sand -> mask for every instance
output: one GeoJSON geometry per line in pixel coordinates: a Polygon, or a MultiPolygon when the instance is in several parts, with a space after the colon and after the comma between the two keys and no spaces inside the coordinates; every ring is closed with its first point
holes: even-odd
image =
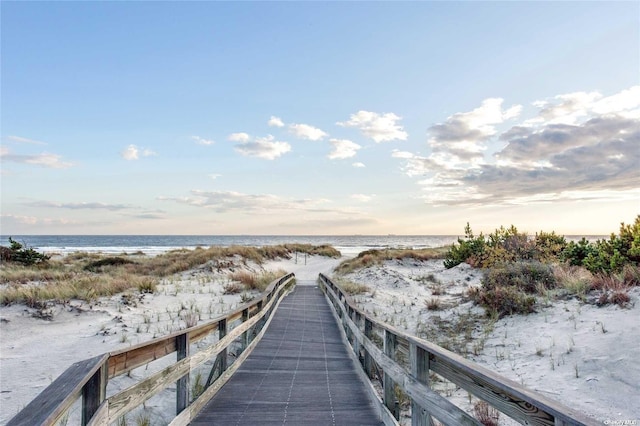
{"type": "MultiPolygon", "coordinates": [[[[460,322],[460,318],[476,326],[470,334],[475,340],[468,344],[466,357],[545,395],[577,409],[598,420],[640,420],[640,363],[636,360],[640,350],[640,288],[631,291],[632,305],[624,309],[614,306],[598,307],[571,300],[555,302],[531,315],[507,317],[488,327],[483,319],[483,310],[464,300],[463,295],[468,287],[479,285],[482,273],[464,264],[446,271],[440,261],[405,260],[391,261],[350,274],[345,278],[368,285],[370,291],[355,298],[363,308],[380,319],[417,336],[439,339],[452,346],[462,346],[462,336],[442,337],[441,331],[427,324],[460,322]],[[428,310],[425,300],[439,300],[439,310],[428,310]]],[[[229,282],[227,272],[201,267],[164,280],[155,294],[115,296],[102,299],[92,305],[79,301],[53,307],[51,320],[35,318],[32,310],[20,305],[0,307],[0,424],[4,424],[74,362],[151,339],[186,327],[186,321],[199,316],[200,323],[232,309],[240,303],[240,295],[223,295],[223,286],[229,282]]],[[[261,266],[249,264],[245,268],[253,271],[283,269],[295,273],[298,280],[315,280],[319,272],[330,275],[341,260],[314,256],[299,256],[296,263],[295,258],[269,262],[261,266]]],[[[153,424],[169,423],[176,395],[169,389],[146,403],[146,409],[153,424]]],[[[468,410],[470,404],[468,394],[450,385],[442,390],[457,404],[468,410]]],[[[147,373],[141,368],[109,387],[108,393],[115,392],[147,373]]],[[[500,424],[511,424],[503,417],[500,424]]]]}

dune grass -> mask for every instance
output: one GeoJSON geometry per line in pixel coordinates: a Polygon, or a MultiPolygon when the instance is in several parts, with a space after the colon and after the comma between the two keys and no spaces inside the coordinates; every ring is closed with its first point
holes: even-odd
{"type": "MultiPolygon", "coordinates": [[[[99,297],[109,296],[133,289],[142,292],[150,293],[155,291],[160,279],[207,264],[220,270],[236,263],[246,264],[250,262],[260,265],[266,261],[281,258],[290,258],[293,252],[297,252],[334,257],[340,256],[340,252],[329,246],[316,246],[301,244],[282,245],[259,247],[238,246],[185,249],[174,250],[157,256],[146,256],[138,254],[129,255],[125,253],[117,256],[83,252],[78,252],[32,265],[3,261],[0,265],[0,304],[5,305],[19,303],[35,306],[44,301],[64,302],[73,299],[92,301],[99,297]]],[[[286,272],[277,272],[260,274],[240,280],[247,289],[263,290],[272,281],[286,272]]]]}
{"type": "Polygon", "coordinates": [[[440,247],[438,248],[412,249],[390,249],[380,250],[376,249],[364,251],[354,258],[343,261],[336,269],[336,273],[341,275],[356,271],[370,266],[379,265],[385,260],[402,259],[409,258],[419,260],[442,259],[450,247],[440,247]]]}

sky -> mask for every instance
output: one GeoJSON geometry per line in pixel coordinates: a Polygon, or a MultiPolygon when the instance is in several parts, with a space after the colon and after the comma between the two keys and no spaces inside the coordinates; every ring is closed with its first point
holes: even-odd
{"type": "Polygon", "coordinates": [[[477,233],[513,224],[524,232],[554,231],[566,235],[602,235],[617,231],[621,222],[631,223],[640,211],[640,2],[209,2],[2,2],[1,9],[0,233],[7,234],[343,235],[362,234],[461,235],[467,221],[477,233]]]}

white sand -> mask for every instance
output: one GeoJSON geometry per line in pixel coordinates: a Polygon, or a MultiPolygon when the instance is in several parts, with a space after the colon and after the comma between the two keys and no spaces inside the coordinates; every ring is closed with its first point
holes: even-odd
{"type": "MultiPolygon", "coordinates": [[[[613,306],[598,308],[572,300],[559,302],[532,315],[510,317],[497,321],[482,348],[470,343],[468,358],[599,420],[640,420],[640,366],[637,357],[640,352],[640,288],[631,292],[633,307],[623,309],[613,306]]],[[[222,296],[223,285],[228,282],[226,272],[199,268],[164,281],[155,294],[106,297],[93,306],[75,300],[66,306],[55,306],[52,321],[33,318],[31,310],[19,305],[0,308],[0,424],[4,424],[74,362],[151,339],[185,327],[184,313],[200,312],[200,323],[232,309],[240,302],[240,295],[222,296]]],[[[365,309],[379,318],[411,333],[435,338],[434,329],[428,327],[429,319],[441,318],[445,324],[461,316],[472,318],[483,315],[482,309],[462,300],[462,294],[470,286],[479,285],[481,273],[465,264],[446,271],[440,261],[387,261],[382,267],[373,267],[348,275],[348,279],[368,285],[372,291],[356,297],[365,309]],[[446,309],[434,311],[427,310],[424,300],[437,298],[446,309]],[[433,295],[434,289],[446,292],[438,297],[433,295]],[[432,283],[433,278],[442,285],[432,283]]],[[[300,281],[315,280],[319,272],[329,274],[341,260],[310,256],[299,256],[296,264],[295,259],[270,262],[260,267],[249,264],[248,269],[286,270],[294,273],[300,281]]],[[[147,408],[153,424],[168,422],[176,396],[170,390],[149,401],[147,408]]],[[[456,404],[469,408],[468,394],[452,386],[443,390],[456,404]]],[[[124,377],[121,384],[110,385],[110,393],[145,375],[144,371],[135,371],[130,378],[124,377]]],[[[472,336],[480,338],[486,329],[480,321],[472,336]]]]}
{"type": "MultiPolygon", "coordinates": [[[[498,321],[487,336],[484,345],[480,345],[484,330],[491,330],[481,320],[472,335],[476,339],[467,346],[467,358],[600,421],[633,420],[640,424],[640,305],[640,287],[630,291],[631,303],[627,309],[615,305],[600,307],[584,304],[574,299],[554,302],[534,314],[506,317],[498,321]]],[[[427,325],[435,318],[447,320],[465,315],[483,314],[483,309],[473,306],[471,302],[463,302],[461,295],[466,288],[480,284],[481,273],[464,264],[445,271],[441,261],[418,261],[406,259],[402,261],[386,261],[382,267],[372,267],[347,275],[346,279],[370,286],[370,292],[356,297],[363,308],[384,321],[415,335],[434,338],[434,331],[427,325]],[[441,300],[443,306],[451,307],[436,311],[429,311],[424,302],[434,298],[441,300]],[[433,289],[438,287],[425,278],[432,274],[442,285],[447,294],[438,296],[433,295],[433,289]]],[[[452,387],[444,390],[461,407],[469,409],[468,393],[452,387]]],[[[445,341],[450,338],[439,336],[445,341]]]]}

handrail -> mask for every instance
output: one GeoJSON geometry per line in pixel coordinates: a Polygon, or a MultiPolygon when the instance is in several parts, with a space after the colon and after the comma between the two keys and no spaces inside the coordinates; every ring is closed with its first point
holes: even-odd
{"type": "Polygon", "coordinates": [[[260,296],[228,313],[202,324],[124,349],[111,352],[73,364],[7,423],[7,426],[55,425],[62,419],[76,400],[82,399],[81,425],[105,425],[113,422],[171,384],[176,383],[176,416],[171,425],[186,425],[201,409],[246,358],[263,334],[275,310],[295,278],[293,272],[273,281],[260,296]],[[126,389],[107,398],[106,389],[109,380],[174,352],[178,353],[176,362],[126,389]],[[216,358],[204,391],[195,401],[189,402],[189,374],[194,368],[215,357],[216,358]],[[189,345],[207,337],[214,331],[218,332],[219,341],[193,354],[189,355],[189,345]],[[231,366],[227,366],[227,349],[237,338],[242,338],[243,351],[231,366]],[[240,319],[242,323],[231,330],[227,326],[240,319]],[[256,334],[251,333],[252,328],[256,334]]]}
{"type": "Polygon", "coordinates": [[[595,426],[599,423],[574,410],[522,386],[517,383],[430,342],[410,335],[375,319],[367,314],[355,304],[351,297],[325,275],[320,273],[319,280],[321,287],[335,308],[352,348],[370,378],[374,364],[383,372],[383,403],[393,413],[395,409],[394,384],[400,387],[411,399],[412,425],[433,425],[431,416],[445,425],[480,424],[477,420],[431,389],[429,385],[429,371],[435,373],[454,383],[518,422],[528,425],[578,425],[595,426]],[[402,348],[408,353],[410,369],[403,367],[396,358],[396,353],[402,348]],[[373,341],[374,329],[382,330],[384,337],[382,350],[373,341]]]}

